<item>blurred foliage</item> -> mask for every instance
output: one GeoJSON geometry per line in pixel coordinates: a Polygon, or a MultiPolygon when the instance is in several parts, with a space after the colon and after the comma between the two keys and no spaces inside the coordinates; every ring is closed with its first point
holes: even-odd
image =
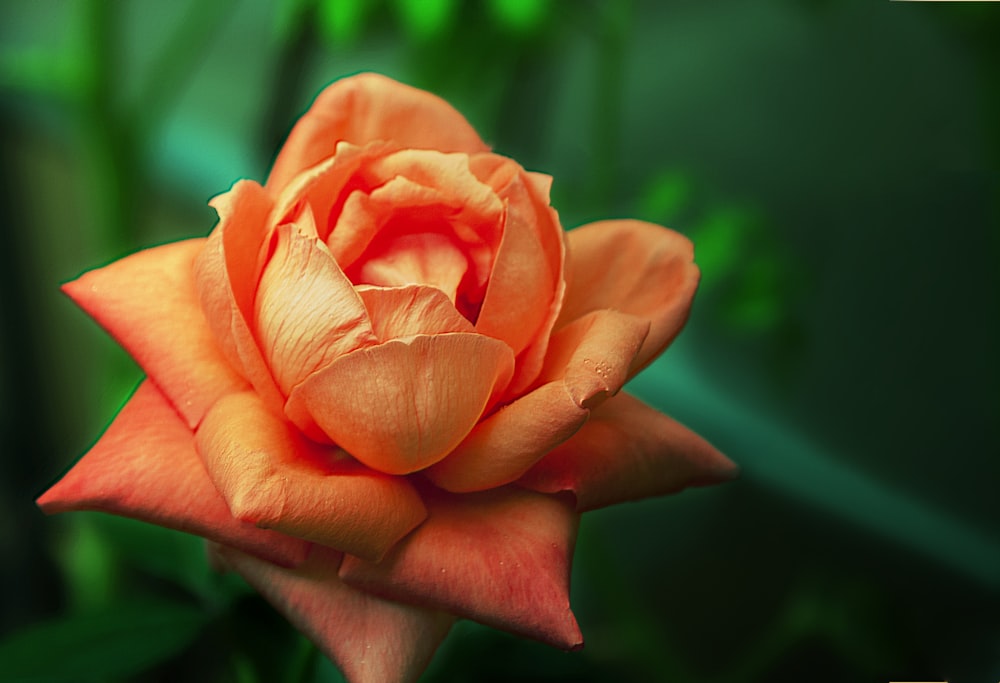
{"type": "Polygon", "coordinates": [[[320,87],[345,74],[374,69],[438,93],[459,107],[498,151],[555,177],[553,201],[567,227],[612,216],[634,216],[671,226],[692,237],[703,278],[690,326],[667,355],[634,381],[630,390],[705,434],[745,468],[739,483],[589,514],[582,527],[574,576],[574,606],[588,641],[585,651],[568,655],[469,623],[458,624],[427,672],[425,681],[696,681],[993,680],[1000,676],[1000,485],[996,311],[1000,309],[1000,10],[992,3],[877,3],[849,0],[692,3],[645,0],[231,0],[196,1],[17,0],[0,5],[0,200],[6,241],[0,253],[0,453],[0,552],[3,556],[0,680],[202,681],[341,681],[340,673],[240,581],[207,568],[200,539],[93,513],[43,520],[31,500],[91,442],[140,378],[135,365],[54,291],[58,282],[145,245],[207,233],[214,218],[204,201],[242,176],[263,179],[277,146],[320,87]]]}

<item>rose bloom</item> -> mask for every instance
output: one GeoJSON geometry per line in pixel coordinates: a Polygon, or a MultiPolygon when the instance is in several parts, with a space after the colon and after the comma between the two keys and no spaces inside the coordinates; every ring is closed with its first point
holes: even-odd
{"type": "Polygon", "coordinates": [[[244,179],[211,202],[220,220],[210,235],[144,250],[65,284],[65,292],[127,349],[148,375],[97,444],[37,502],[44,511],[103,510],[203,536],[216,563],[240,574],[355,681],[416,680],[456,618],[465,618],[571,651],[583,641],[569,603],[570,564],[581,511],[732,478],[737,468],[702,438],[619,389],[667,346],[684,324],[699,277],[689,240],[665,228],[629,219],[596,223],[564,233],[549,200],[550,179],[492,152],[460,114],[438,97],[371,73],[341,80],[324,91],[293,129],[264,186],[244,179]]]}

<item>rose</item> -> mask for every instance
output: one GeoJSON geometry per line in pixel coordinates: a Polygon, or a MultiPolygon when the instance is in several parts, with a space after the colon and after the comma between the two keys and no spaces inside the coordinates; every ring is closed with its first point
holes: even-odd
{"type": "Polygon", "coordinates": [[[64,290],[130,352],[149,375],[98,443],[67,475],[38,500],[45,512],[97,508],[205,536],[216,560],[240,573],[340,665],[349,680],[411,679],[418,676],[456,616],[468,618],[571,650],[583,642],[568,603],[568,577],[578,516],[584,510],[729,478],[735,467],[697,435],[618,390],[664,349],[685,322],[698,277],[689,241],[674,232],[638,221],[608,221],[564,233],[548,200],[549,179],[491,152],[461,115],[437,97],[376,75],[362,75],[337,82],[322,93],[291,133],[264,186],[244,180],[212,202],[221,219],[211,235],[142,251],[68,283],[64,290]]]}

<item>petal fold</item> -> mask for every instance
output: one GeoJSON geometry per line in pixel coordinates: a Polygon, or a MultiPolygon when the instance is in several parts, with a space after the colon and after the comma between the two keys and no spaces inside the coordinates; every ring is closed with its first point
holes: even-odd
{"type": "Polygon", "coordinates": [[[592,408],[619,391],[626,378],[628,370],[648,331],[649,322],[613,311],[603,310],[590,313],[558,331],[551,339],[548,356],[540,378],[544,384],[504,407],[477,425],[466,439],[446,458],[427,470],[426,476],[438,486],[453,492],[464,492],[488,489],[515,481],[554,448],[577,432],[586,421],[592,408]]]}
{"type": "Polygon", "coordinates": [[[216,546],[211,549],[227,567],[236,571],[340,668],[349,683],[415,682],[427,666],[437,648],[444,639],[455,619],[444,613],[384,600],[357,590],[342,582],[337,575],[342,555],[330,549],[316,546],[305,564],[293,570],[272,566],[231,548],[216,546]]]}
{"type": "Polygon", "coordinates": [[[571,490],[577,497],[577,509],[581,512],[627,501],[677,492],[687,487],[713,484],[732,479],[738,474],[738,467],[701,437],[679,423],[628,394],[621,393],[594,410],[589,420],[578,433],[551,452],[518,481],[519,485],[545,494],[571,490]]]}
{"type": "Polygon", "coordinates": [[[514,488],[457,496],[433,490],[424,494],[430,511],[429,519],[404,540],[380,563],[372,563],[347,555],[339,573],[348,584],[394,600],[427,606],[568,650],[581,648],[583,639],[569,605],[569,578],[579,516],[566,498],[531,493],[514,488]]]}
{"type": "Polygon", "coordinates": [[[236,183],[230,191],[214,198],[210,203],[218,212],[220,220],[195,263],[196,285],[203,310],[216,339],[231,364],[237,367],[275,414],[280,414],[284,400],[261,352],[250,326],[254,312],[254,301],[261,270],[261,252],[270,234],[268,215],[273,207],[273,200],[264,188],[252,181],[243,180],[236,183]]]}
{"type": "Polygon", "coordinates": [[[693,262],[693,248],[691,242],[681,234],[654,224],[633,220],[613,220],[589,224],[568,232],[567,292],[556,328],[597,309],[613,309],[651,321],[650,332],[632,366],[631,377],[661,353],[682,328],[687,319],[700,276],[698,268],[693,262]]]}
{"type": "Polygon", "coordinates": [[[288,413],[299,425],[307,415],[335,443],[369,467],[390,474],[406,474],[426,467],[446,456],[468,434],[494,396],[504,389],[513,370],[513,357],[508,347],[500,341],[477,334],[450,333],[431,336],[420,335],[360,349],[340,358],[302,383],[289,397],[288,413]]]}
{"type": "Polygon", "coordinates": [[[296,124],[278,155],[267,182],[267,187],[277,193],[299,173],[333,155],[340,140],[360,146],[375,141],[392,141],[405,148],[428,149],[446,152],[485,152],[489,149],[465,118],[447,102],[432,94],[395,81],[379,74],[366,73],[337,81],[325,89],[296,124]]]}
{"type": "Polygon", "coordinates": [[[288,424],[271,414],[258,397],[251,393],[229,395],[220,400],[207,415],[197,434],[196,445],[210,475],[235,518],[377,561],[395,543],[424,519],[426,512],[418,494],[408,481],[369,470],[332,447],[320,445],[302,437],[288,424]]]}
{"type": "Polygon", "coordinates": [[[115,338],[153,379],[192,428],[198,424],[210,406],[222,395],[245,388],[246,384],[225,358],[202,311],[194,282],[193,262],[205,245],[206,239],[193,239],[144,250],[87,273],[76,280],[63,285],[63,291],[115,338]]]}
{"type": "Polygon", "coordinates": [[[99,441],[65,476],[38,499],[37,504],[48,514],[76,510],[96,510],[128,517],[200,536],[229,545],[278,564],[293,566],[305,560],[309,544],[302,540],[259,528],[235,519],[212,483],[195,449],[193,434],[164,396],[150,380],[143,382],[99,441]]]}

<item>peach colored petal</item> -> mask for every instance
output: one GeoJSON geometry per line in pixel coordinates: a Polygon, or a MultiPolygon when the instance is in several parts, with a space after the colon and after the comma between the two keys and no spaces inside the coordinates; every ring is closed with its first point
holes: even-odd
{"type": "MultiPolygon", "coordinates": [[[[386,251],[400,235],[448,233],[468,259],[472,277],[477,288],[485,286],[501,236],[504,217],[504,204],[491,187],[479,181],[471,171],[468,156],[464,154],[447,154],[426,150],[400,150],[372,160],[361,167],[358,174],[364,179],[356,182],[359,186],[343,204],[341,214],[331,217],[336,223],[327,240],[332,252],[346,271],[371,245],[377,251],[386,251]]],[[[365,260],[369,260],[373,254],[366,254],[365,260]]]]}
{"type": "Polygon", "coordinates": [[[424,519],[426,512],[418,494],[405,479],[388,476],[364,468],[332,447],[322,446],[303,438],[289,425],[272,415],[257,396],[249,392],[225,396],[209,412],[197,433],[196,447],[209,473],[235,518],[377,561],[395,543],[424,519]]]}
{"type": "Polygon", "coordinates": [[[323,653],[336,663],[349,683],[416,682],[456,619],[444,613],[383,600],[350,587],[341,581],[336,573],[341,562],[341,554],[317,545],[305,564],[293,570],[284,569],[265,563],[231,548],[216,546],[212,550],[221,557],[226,565],[239,573],[300,631],[316,644],[323,653]]]}
{"type": "Polygon", "coordinates": [[[577,434],[550,453],[518,481],[519,485],[540,492],[572,491],[577,496],[577,507],[581,512],[617,503],[677,492],[687,487],[713,484],[735,478],[739,468],[703,439],[682,425],[627,394],[622,393],[601,405],[577,434]]]}
{"type": "Polygon", "coordinates": [[[642,369],[670,343],[686,322],[699,278],[699,270],[693,262],[693,247],[687,238],[666,228],[636,220],[616,220],[593,223],[568,232],[567,291],[558,325],[565,324],[593,310],[610,307],[651,321],[650,332],[632,368],[630,376],[642,369]]]}
{"type": "Polygon", "coordinates": [[[441,98],[377,74],[360,74],[334,83],[323,91],[293,129],[277,157],[267,182],[268,189],[279,191],[297,174],[333,155],[338,142],[345,141],[358,145],[381,140],[394,142],[405,148],[430,149],[447,152],[477,152],[489,150],[462,115],[441,98]]]}
{"type": "Polygon", "coordinates": [[[228,363],[217,345],[199,304],[193,277],[193,260],[205,245],[205,239],[193,239],[144,250],[85,274],[78,279],[63,285],[63,291],[113,336],[155,381],[192,428],[198,424],[207,410],[222,394],[245,389],[245,382],[228,363]]]}
{"type": "Polygon", "coordinates": [[[428,478],[442,488],[455,492],[483,490],[515,481],[551,450],[577,432],[587,419],[590,409],[619,391],[625,380],[629,366],[641,345],[649,326],[648,322],[627,315],[605,310],[591,313],[563,328],[552,337],[549,354],[540,379],[544,384],[506,406],[477,425],[470,434],[449,456],[426,471],[428,478]]]}
{"type": "Polygon", "coordinates": [[[417,285],[408,285],[399,287],[360,286],[356,288],[367,310],[376,335],[380,342],[416,335],[433,335],[454,332],[473,332],[473,325],[456,310],[446,295],[437,288],[417,285]]]}
{"type": "Polygon", "coordinates": [[[507,202],[508,212],[504,233],[477,323],[478,332],[504,340],[519,356],[517,374],[510,387],[511,396],[518,394],[533,382],[542,363],[549,334],[558,313],[563,293],[564,238],[556,213],[548,204],[548,177],[537,174],[527,174],[514,162],[495,155],[476,155],[469,160],[473,172],[507,202]]]}
{"type": "MultiPolygon", "coordinates": [[[[363,303],[323,243],[295,225],[287,224],[278,228],[274,236],[273,252],[262,274],[255,304],[255,326],[262,351],[280,388],[285,395],[308,376],[332,362],[335,358],[377,341],[363,303]]],[[[304,220],[311,217],[307,210],[304,220]]]]}
{"type": "Polygon", "coordinates": [[[272,199],[264,189],[252,181],[243,180],[236,183],[229,192],[214,198],[210,203],[218,212],[220,221],[195,262],[195,280],[203,311],[217,341],[228,359],[253,386],[273,412],[280,413],[284,400],[262,355],[248,322],[253,319],[254,298],[261,271],[260,254],[269,234],[267,217],[273,205],[272,199]]]}
{"type": "Polygon", "coordinates": [[[209,538],[282,565],[293,566],[306,559],[309,543],[235,520],[210,479],[195,450],[193,434],[162,393],[148,380],[143,382],[99,441],[65,476],[38,499],[38,505],[48,514],[76,510],[96,510],[124,516],[209,538]]]}
{"type": "Polygon", "coordinates": [[[513,358],[508,347],[498,340],[475,334],[451,333],[431,336],[420,335],[360,349],[340,358],[302,383],[290,396],[286,410],[299,425],[303,415],[308,414],[323,432],[354,457],[374,469],[391,474],[406,474],[423,468],[441,459],[461,441],[475,424],[491,399],[505,387],[512,372],[513,358]]]}
{"type": "Polygon", "coordinates": [[[372,563],[347,555],[339,573],[348,584],[391,599],[425,605],[568,650],[581,648],[583,639],[569,605],[570,566],[579,518],[568,499],[532,493],[524,496],[516,489],[499,489],[487,492],[457,496],[431,491],[424,495],[431,513],[427,521],[399,544],[382,563],[372,563]]]}

